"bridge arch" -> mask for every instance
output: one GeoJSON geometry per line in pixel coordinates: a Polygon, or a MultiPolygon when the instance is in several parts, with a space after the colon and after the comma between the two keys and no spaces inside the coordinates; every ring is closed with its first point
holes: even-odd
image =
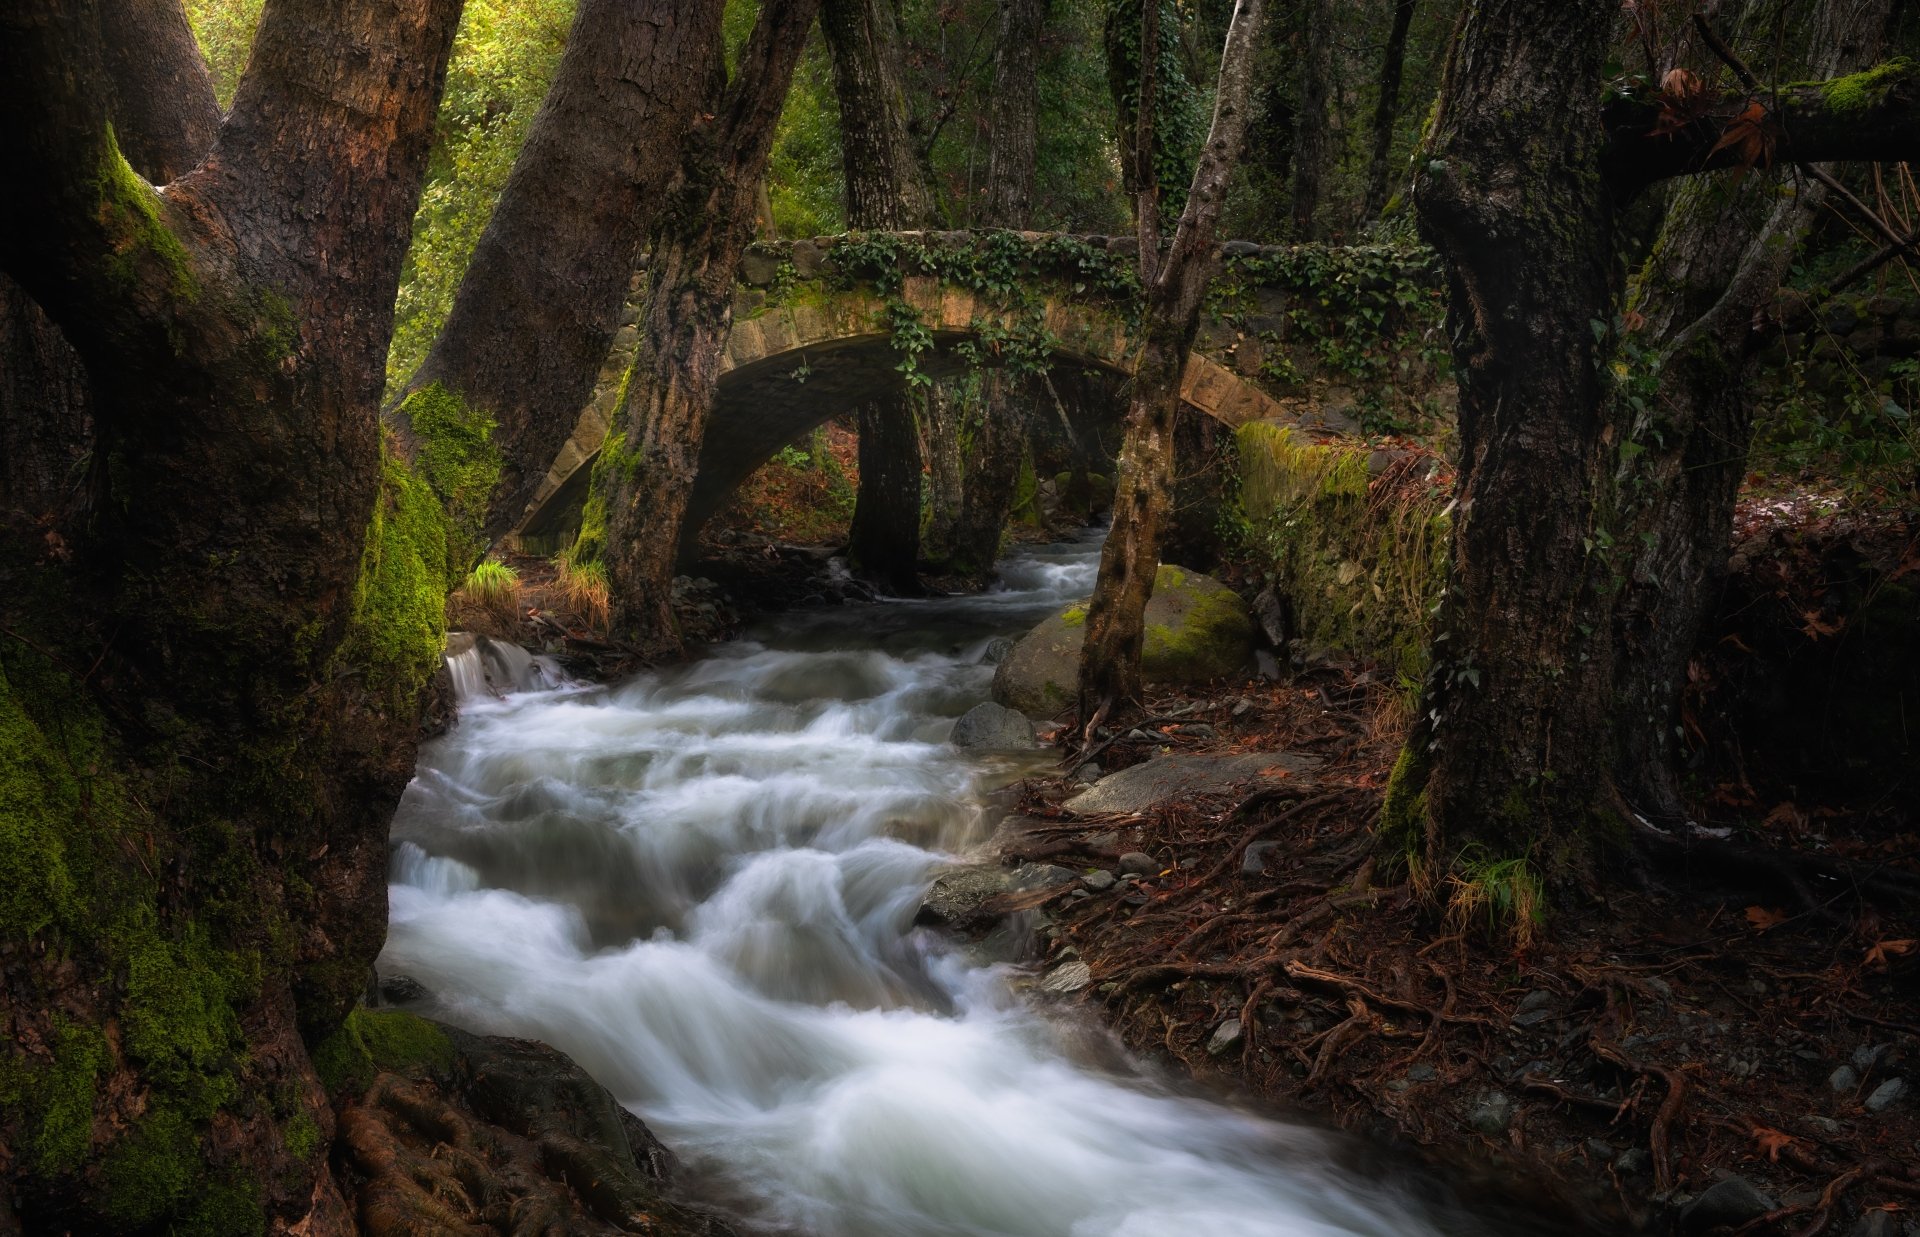
{"type": "MultiPolygon", "coordinates": [[[[815,282],[782,302],[736,313],[685,523],[689,535],[723,506],[735,488],[776,453],[827,419],[888,393],[900,380],[886,298],[870,285],[834,288],[815,282]]],[[[523,548],[545,553],[558,549],[577,526],[595,460],[613,414],[612,390],[603,372],[602,391],[581,417],[515,533],[523,548]]],[[[902,279],[899,294],[932,336],[934,346],[918,356],[917,367],[931,376],[957,374],[967,365],[957,345],[1009,324],[1013,314],[974,292],[925,274],[902,279]]],[[[1136,353],[1126,319],[1116,308],[1064,295],[1046,297],[1036,309],[1053,344],[1054,363],[1128,375],[1136,353]]],[[[1291,410],[1234,370],[1197,351],[1189,354],[1180,394],[1186,405],[1229,426],[1286,417],[1291,410]]]]}

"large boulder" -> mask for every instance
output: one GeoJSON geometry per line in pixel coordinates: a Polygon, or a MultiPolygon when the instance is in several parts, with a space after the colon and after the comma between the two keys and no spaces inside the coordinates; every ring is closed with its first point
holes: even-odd
{"type": "Polygon", "coordinates": [[[1024,714],[991,702],[982,702],[956,721],[950,735],[950,741],[956,748],[985,751],[1028,751],[1038,748],[1032,723],[1024,714]]]}
{"type": "Polygon", "coordinates": [[[1061,806],[1075,815],[1096,815],[1145,812],[1166,802],[1223,793],[1243,783],[1290,779],[1302,784],[1321,761],[1315,757],[1285,752],[1264,752],[1239,754],[1173,754],[1156,758],[1103,777],[1087,790],[1065,801],[1061,806]]]}
{"type": "MultiPolygon", "coordinates": [[[[1254,627],[1247,604],[1221,582],[1174,566],[1161,566],[1145,616],[1146,628],[1141,671],[1146,684],[1188,684],[1205,682],[1243,669],[1251,659],[1254,627]]],[[[1057,713],[1074,700],[1087,611],[1080,603],[1044,621],[1019,641],[997,667],[991,692],[995,701],[1026,714],[1047,717],[1057,713]]]]}

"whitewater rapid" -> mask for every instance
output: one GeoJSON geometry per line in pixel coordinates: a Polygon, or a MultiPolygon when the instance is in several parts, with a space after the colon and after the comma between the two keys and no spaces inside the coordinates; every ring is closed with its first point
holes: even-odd
{"type": "Polygon", "coordinates": [[[470,685],[457,728],[426,746],[394,823],[390,937],[378,969],[415,978],[435,994],[422,1010],[480,1032],[539,1038],[567,1051],[679,1152],[698,1193],[769,1229],[832,1237],[1283,1237],[1492,1232],[1471,1220],[1417,1201],[1400,1183],[1359,1173],[1334,1135],[1187,1096],[1133,1064],[1097,1031],[1029,1008],[1009,967],[984,965],[912,920],[935,870],[992,831],[981,794],[1019,770],[1012,763],[969,758],[943,742],[954,718],[988,695],[987,644],[1090,592],[1098,548],[1092,541],[1017,555],[996,592],[969,598],[847,607],[795,616],[693,663],[607,688],[560,687],[495,697],[470,685]]]}

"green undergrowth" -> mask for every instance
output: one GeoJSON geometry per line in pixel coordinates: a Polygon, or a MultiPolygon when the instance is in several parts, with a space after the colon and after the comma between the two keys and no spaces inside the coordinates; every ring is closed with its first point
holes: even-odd
{"type": "Polygon", "coordinates": [[[1400,469],[1376,482],[1369,472],[1367,446],[1314,444],[1286,428],[1256,421],[1236,431],[1240,491],[1228,518],[1249,576],[1269,582],[1291,602],[1297,636],[1312,646],[1359,654],[1383,662],[1410,694],[1425,674],[1432,613],[1440,594],[1450,523],[1446,488],[1419,470],[1400,469]]]}

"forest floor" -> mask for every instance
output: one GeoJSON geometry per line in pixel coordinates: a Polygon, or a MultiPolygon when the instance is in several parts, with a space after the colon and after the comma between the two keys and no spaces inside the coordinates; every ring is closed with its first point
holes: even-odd
{"type": "MultiPolygon", "coordinates": [[[[1319,656],[1282,677],[1151,696],[1143,719],[1096,754],[1107,773],[1165,753],[1301,753],[1321,758],[1317,769],[1219,795],[1168,802],[1137,815],[1074,818],[1058,805],[1083,785],[1068,775],[1024,784],[1003,861],[1045,861],[1081,872],[1082,880],[1023,898],[1020,909],[1044,909],[1044,965],[1070,988],[1134,1049],[1232,1094],[1324,1114],[1344,1128],[1428,1149],[1446,1163],[1540,1184],[1601,1230],[1918,1237],[1920,1222],[1920,838],[1911,758],[1888,779],[1823,777],[1822,752],[1758,703],[1779,696],[1803,722],[1825,710],[1798,679],[1843,687],[1872,676],[1874,657],[1813,655],[1814,642],[1838,643],[1916,564],[1912,524],[1817,528],[1821,511],[1747,509],[1722,641],[1698,665],[1686,721],[1706,760],[1694,772],[1701,821],[1733,830],[1731,841],[1704,840],[1679,863],[1622,856],[1603,893],[1553,888],[1540,928],[1525,946],[1483,914],[1447,909],[1454,887],[1422,888],[1378,859],[1372,833],[1404,723],[1404,697],[1363,663],[1319,656]],[[1775,666],[1766,634],[1787,626],[1800,668],[1775,666]],[[1759,720],[1734,751],[1725,724],[1735,713],[1759,720]],[[1871,559],[1871,588],[1846,587],[1871,559]]],[[[1837,714],[1860,729],[1871,699],[1837,714]]],[[[1869,740],[1847,732],[1839,746],[1858,755],[1869,740]]]]}

